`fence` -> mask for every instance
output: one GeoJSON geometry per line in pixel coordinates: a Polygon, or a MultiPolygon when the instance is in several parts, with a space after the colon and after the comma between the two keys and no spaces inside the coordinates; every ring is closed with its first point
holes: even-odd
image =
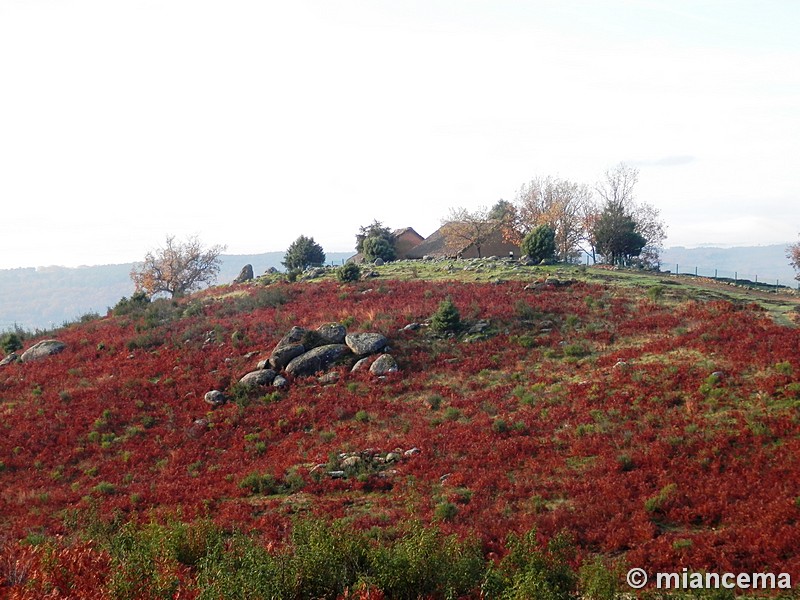
{"type": "MultiPolygon", "coordinates": [[[[781,281],[780,277],[770,276],[760,276],[755,273],[744,273],[736,271],[727,271],[715,268],[694,267],[692,268],[683,267],[679,264],[675,264],[675,271],[666,271],[678,275],[687,276],[702,277],[735,284],[770,289],[792,289],[794,285],[800,292],[800,281],[788,280],[781,281]]],[[[668,269],[671,265],[661,264],[662,270],[668,269]]]]}

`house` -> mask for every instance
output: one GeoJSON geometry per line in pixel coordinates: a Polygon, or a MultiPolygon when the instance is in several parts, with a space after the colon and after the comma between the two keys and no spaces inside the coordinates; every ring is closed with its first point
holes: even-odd
{"type": "Polygon", "coordinates": [[[445,226],[441,227],[422,242],[408,252],[407,257],[411,259],[420,259],[426,256],[438,258],[474,258],[491,256],[508,257],[512,252],[515,257],[520,257],[520,246],[507,242],[504,238],[500,224],[490,233],[480,246],[480,252],[475,244],[452,236],[446,236],[443,230],[445,226]]]}
{"type": "MultiPolygon", "coordinates": [[[[411,227],[406,227],[393,231],[395,243],[396,260],[401,260],[409,258],[408,253],[416,246],[424,241],[424,238],[411,227]]],[[[364,257],[362,253],[358,253],[347,260],[347,262],[353,262],[357,264],[364,264],[364,257]]]]}
{"type": "Polygon", "coordinates": [[[400,260],[408,258],[408,254],[417,246],[425,240],[424,238],[411,227],[405,227],[407,228],[398,229],[393,232],[395,240],[396,259],[400,260]]]}

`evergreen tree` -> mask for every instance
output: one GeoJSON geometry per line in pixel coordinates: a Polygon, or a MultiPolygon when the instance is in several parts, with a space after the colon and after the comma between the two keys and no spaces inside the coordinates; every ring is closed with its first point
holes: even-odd
{"type": "Polygon", "coordinates": [[[539,263],[544,260],[552,260],[555,256],[556,251],[555,236],[555,230],[548,225],[539,225],[532,230],[524,239],[521,245],[521,251],[536,263],[539,263]]]}
{"type": "Polygon", "coordinates": [[[325,261],[325,254],[321,246],[314,241],[313,237],[310,238],[302,235],[291,244],[287,250],[282,263],[288,270],[302,270],[309,266],[321,266],[325,261]]]}

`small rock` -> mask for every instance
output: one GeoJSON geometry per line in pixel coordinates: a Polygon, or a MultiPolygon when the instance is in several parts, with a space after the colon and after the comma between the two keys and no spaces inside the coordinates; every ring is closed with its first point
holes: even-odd
{"type": "Polygon", "coordinates": [[[330,323],[320,326],[316,331],[323,342],[323,344],[341,344],[345,343],[346,329],[344,326],[338,323],[330,323]]]}
{"type": "Polygon", "coordinates": [[[280,375],[277,375],[273,381],[272,386],[280,389],[285,387],[288,383],[287,379],[280,375]]]}
{"type": "Polygon", "coordinates": [[[388,341],[386,337],[378,333],[352,333],[345,336],[345,343],[357,356],[363,356],[378,353],[387,345],[388,341]]]}
{"type": "Polygon", "coordinates": [[[266,369],[270,367],[270,364],[269,359],[265,359],[260,361],[257,363],[257,370],[261,370],[266,369]]]}
{"type": "Polygon", "coordinates": [[[211,390],[204,395],[204,401],[209,404],[214,408],[216,408],[225,404],[227,400],[225,396],[221,391],[217,390],[211,390]]]}
{"type": "Polygon", "coordinates": [[[19,358],[17,354],[13,352],[12,352],[1,361],[0,362],[0,367],[3,366],[17,362],[19,358]]]}
{"type": "Polygon", "coordinates": [[[383,259],[379,257],[378,257],[374,260],[373,265],[376,266],[382,266],[385,264],[383,259]]]}
{"type": "Polygon", "coordinates": [[[404,452],[404,456],[409,457],[415,456],[416,455],[420,453],[421,451],[419,448],[415,447],[404,452]]]}
{"type": "Polygon", "coordinates": [[[352,367],[351,372],[355,372],[366,369],[370,363],[372,357],[366,357],[357,361],[352,367]]]}
{"type": "Polygon", "coordinates": [[[418,330],[421,326],[419,323],[413,322],[415,323],[410,323],[403,327],[402,330],[405,331],[414,331],[418,330]]]}
{"type": "Polygon", "coordinates": [[[397,372],[399,369],[395,360],[390,354],[383,354],[374,361],[370,367],[370,372],[374,375],[381,376],[388,373],[397,372]]]}
{"type": "Polygon", "coordinates": [[[329,470],[328,475],[335,479],[343,478],[345,476],[345,472],[342,470],[336,470],[334,471],[330,471],[329,470]]]}
{"type": "Polygon", "coordinates": [[[399,461],[401,457],[399,453],[393,452],[391,452],[386,455],[385,460],[387,462],[394,462],[399,461]]]}
{"type": "Polygon", "coordinates": [[[361,463],[361,458],[358,456],[350,456],[341,461],[341,466],[347,468],[353,468],[361,463]]]}
{"type": "Polygon", "coordinates": [[[337,372],[331,372],[325,374],[318,378],[318,382],[324,385],[336,383],[340,379],[340,374],[337,372]]]}
{"type": "Polygon", "coordinates": [[[245,386],[250,387],[267,386],[272,384],[277,374],[273,369],[261,369],[246,374],[239,380],[239,384],[245,386]]]}

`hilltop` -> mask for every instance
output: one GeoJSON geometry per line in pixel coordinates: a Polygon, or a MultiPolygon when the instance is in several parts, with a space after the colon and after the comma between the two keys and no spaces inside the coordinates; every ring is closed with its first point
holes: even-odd
{"type": "Polygon", "coordinates": [[[360,282],[341,284],[331,269],[312,279],[289,284],[280,274],[235,286],[214,287],[177,301],[119,304],[112,314],[55,331],[65,350],[40,360],[0,366],[0,576],[0,593],[57,591],[52,597],[303,597],[350,598],[479,597],[568,597],[577,589],[608,599],[628,590],[617,576],[633,565],[655,571],[771,572],[800,576],[800,421],[800,330],[796,329],[798,295],[751,290],[710,280],[584,267],[523,267],[504,260],[398,262],[375,268],[360,282]],[[263,362],[293,326],[314,330],[328,322],[385,336],[400,371],[381,376],[343,364],[329,369],[333,376],[291,377],[285,387],[246,388],[236,382],[263,362]],[[430,320],[447,298],[456,306],[463,324],[455,331],[434,331],[430,320]],[[209,390],[221,390],[230,401],[214,409],[203,400],[209,390]]]}

